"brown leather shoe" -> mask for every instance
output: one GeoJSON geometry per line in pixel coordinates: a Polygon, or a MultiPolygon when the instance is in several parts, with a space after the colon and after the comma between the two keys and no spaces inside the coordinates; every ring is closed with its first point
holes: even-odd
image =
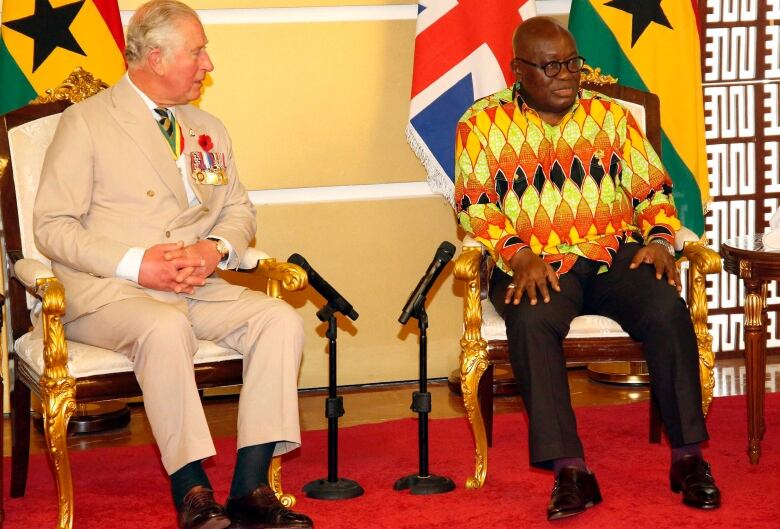
{"type": "Polygon", "coordinates": [[[574,467],[566,467],[559,472],[555,481],[550,502],[547,509],[547,520],[555,520],[575,515],[583,512],[588,508],[600,503],[602,499],[597,481],[594,474],[574,467]]]}
{"type": "Polygon", "coordinates": [[[699,456],[688,454],[672,464],[670,472],[670,480],[671,490],[676,493],[682,492],[682,500],[685,505],[701,509],[713,509],[719,507],[721,502],[720,492],[711,473],[710,465],[699,456]]]}
{"type": "Polygon", "coordinates": [[[214,500],[213,491],[199,486],[193,488],[185,497],[178,518],[180,529],[224,529],[230,526],[231,521],[225,513],[224,508],[214,500]]]}
{"type": "Polygon", "coordinates": [[[262,484],[250,494],[241,498],[229,498],[226,504],[226,512],[233,521],[246,526],[259,529],[283,528],[302,529],[313,529],[313,522],[308,516],[295,512],[283,506],[268,485],[262,484]]]}

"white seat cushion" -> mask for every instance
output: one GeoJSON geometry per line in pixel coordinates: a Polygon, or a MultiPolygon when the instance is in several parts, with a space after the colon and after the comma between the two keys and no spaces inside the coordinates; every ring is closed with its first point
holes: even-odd
{"type": "MultiPolygon", "coordinates": [[[[133,368],[132,362],[124,355],[114,351],[67,340],[68,354],[68,370],[75,379],[93,376],[124,372],[131,372],[133,368]]],[[[34,369],[36,375],[41,375],[44,369],[43,354],[43,337],[33,337],[33,333],[27,333],[16,341],[15,346],[16,354],[34,369]]],[[[243,358],[240,354],[234,350],[222,347],[211,341],[200,340],[198,350],[194,358],[194,364],[223,361],[243,358]]]]}
{"type": "MultiPolygon", "coordinates": [[[[610,337],[628,337],[628,335],[617,322],[607,317],[595,315],[583,315],[575,318],[572,322],[567,338],[610,337]]],[[[506,329],[505,322],[496,311],[492,303],[486,300],[482,302],[482,315],[483,319],[481,331],[484,340],[506,340],[506,329]]]]}

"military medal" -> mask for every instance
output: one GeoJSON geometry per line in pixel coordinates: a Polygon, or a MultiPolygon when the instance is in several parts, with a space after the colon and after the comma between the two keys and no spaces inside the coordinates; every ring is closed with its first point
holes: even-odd
{"type": "Polygon", "coordinates": [[[224,153],[202,152],[196,151],[191,153],[191,160],[192,178],[198,183],[204,185],[226,185],[228,181],[225,171],[226,167],[224,153]]]}

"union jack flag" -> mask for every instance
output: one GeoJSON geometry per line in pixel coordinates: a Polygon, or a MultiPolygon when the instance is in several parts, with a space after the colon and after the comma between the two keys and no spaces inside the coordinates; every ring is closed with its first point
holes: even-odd
{"type": "Polygon", "coordinates": [[[470,105],[479,98],[492,94],[513,83],[511,68],[513,31],[520,22],[536,14],[534,0],[421,0],[418,4],[418,11],[409,123],[406,131],[408,142],[426,168],[430,189],[443,195],[452,203],[454,191],[454,161],[455,129],[458,120],[470,105]]]}

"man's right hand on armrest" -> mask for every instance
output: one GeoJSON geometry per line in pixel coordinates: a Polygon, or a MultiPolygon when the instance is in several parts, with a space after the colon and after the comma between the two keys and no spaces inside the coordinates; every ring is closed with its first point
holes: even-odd
{"type": "Polygon", "coordinates": [[[183,241],[177,243],[161,244],[150,247],[144,253],[138,277],[138,282],[141,286],[157,290],[191,294],[199,286],[205,285],[205,278],[192,273],[196,268],[201,267],[205,264],[200,256],[188,255],[184,248],[183,241]]]}

